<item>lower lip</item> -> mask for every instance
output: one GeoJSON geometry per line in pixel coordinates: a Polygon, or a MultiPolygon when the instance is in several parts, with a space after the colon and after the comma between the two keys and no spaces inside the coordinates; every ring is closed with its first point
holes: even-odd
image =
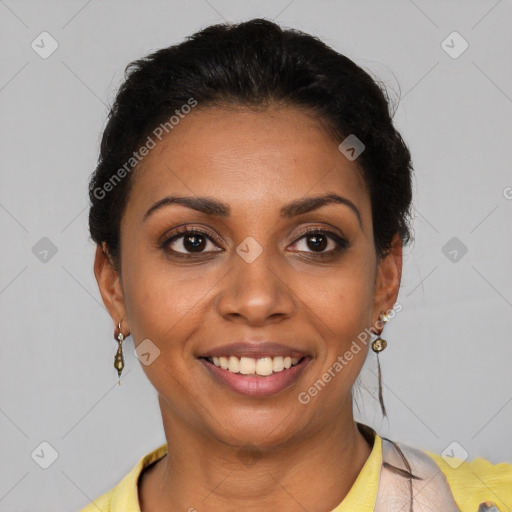
{"type": "Polygon", "coordinates": [[[217,380],[226,385],[234,391],[243,395],[258,397],[267,397],[278,393],[289,387],[297,381],[312,358],[306,355],[298,364],[280,372],[273,373],[268,376],[245,375],[240,373],[236,374],[218,367],[203,358],[199,360],[217,380]]]}

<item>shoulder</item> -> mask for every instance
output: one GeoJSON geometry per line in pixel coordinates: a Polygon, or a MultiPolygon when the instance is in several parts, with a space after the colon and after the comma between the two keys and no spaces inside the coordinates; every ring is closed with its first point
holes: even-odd
{"type": "Polygon", "coordinates": [[[512,509],[512,464],[506,463],[493,464],[484,458],[477,458],[471,461],[464,461],[458,458],[443,456],[426,450],[422,450],[433,459],[445,476],[458,506],[463,511],[478,511],[480,504],[487,501],[493,502],[499,511],[507,511],[512,509]]]}
{"type": "Polygon", "coordinates": [[[79,511],[82,512],[98,512],[99,509],[103,512],[110,512],[111,509],[110,506],[112,498],[115,488],[100,496],[100,497],[96,499],[84,508],[79,511]]]}
{"type": "Polygon", "coordinates": [[[141,473],[144,469],[164,456],[167,452],[167,443],[164,443],[154,450],[140,458],[136,465],[133,468],[116,486],[109,491],[103,494],[80,511],[81,512],[118,512],[140,512],[138,500],[138,480],[141,473]]]}

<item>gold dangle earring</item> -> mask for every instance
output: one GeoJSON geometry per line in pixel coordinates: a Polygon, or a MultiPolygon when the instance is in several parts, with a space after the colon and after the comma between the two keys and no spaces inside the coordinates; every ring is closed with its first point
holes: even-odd
{"type": "MultiPolygon", "coordinates": [[[[387,346],[387,342],[381,338],[383,327],[381,328],[377,335],[377,339],[373,341],[372,345],[372,349],[377,355],[378,376],[379,386],[379,401],[381,406],[381,410],[384,417],[388,416],[387,415],[386,410],[384,404],[382,391],[381,370],[379,357],[379,353],[383,351],[387,346]]],[[[379,320],[382,325],[389,321],[389,316],[386,312],[381,312],[379,316],[379,320]]]]}
{"type": "Polygon", "coordinates": [[[114,367],[118,372],[118,385],[120,385],[120,378],[122,371],[124,367],[124,360],[122,348],[122,344],[124,340],[124,336],[121,329],[121,324],[119,321],[118,326],[119,332],[117,336],[118,345],[118,349],[115,358],[114,363],[114,367]]]}

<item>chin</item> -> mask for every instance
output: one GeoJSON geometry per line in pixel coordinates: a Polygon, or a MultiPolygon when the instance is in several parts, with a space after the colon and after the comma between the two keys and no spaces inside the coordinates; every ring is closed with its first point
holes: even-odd
{"type": "Polygon", "coordinates": [[[283,406],[278,407],[274,404],[267,407],[260,406],[255,410],[254,406],[235,410],[229,417],[229,421],[226,421],[226,416],[215,418],[219,421],[211,425],[217,433],[218,437],[228,444],[241,446],[246,445],[253,445],[262,447],[279,445],[290,441],[301,431],[305,428],[304,421],[304,415],[299,409],[294,414],[292,410],[283,406]]]}

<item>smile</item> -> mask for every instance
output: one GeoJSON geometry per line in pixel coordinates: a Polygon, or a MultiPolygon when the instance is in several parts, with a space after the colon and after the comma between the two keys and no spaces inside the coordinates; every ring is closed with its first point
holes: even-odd
{"type": "Polygon", "coordinates": [[[235,374],[268,376],[282,371],[298,364],[300,360],[299,358],[293,358],[289,356],[283,357],[282,356],[274,357],[269,356],[256,359],[248,357],[225,356],[227,357],[208,357],[207,360],[216,366],[235,374]]]}
{"type": "Polygon", "coordinates": [[[303,373],[309,363],[312,359],[310,355],[299,358],[293,358],[289,356],[261,357],[257,359],[249,357],[224,356],[220,357],[202,357],[198,359],[208,371],[214,382],[220,383],[238,394],[255,397],[267,397],[278,393],[293,385],[303,373]]]}

